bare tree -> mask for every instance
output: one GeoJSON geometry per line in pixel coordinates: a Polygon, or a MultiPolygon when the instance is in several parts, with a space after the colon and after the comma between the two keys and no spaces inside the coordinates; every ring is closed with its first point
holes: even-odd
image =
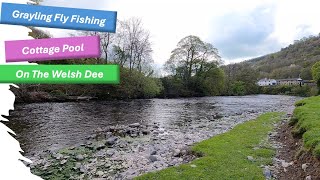
{"type": "MultiPolygon", "coordinates": [[[[105,32],[87,31],[80,31],[76,33],[77,34],[87,36],[99,36],[100,38],[100,43],[101,53],[102,51],[101,57],[104,58],[106,63],[108,63],[109,59],[109,55],[111,51],[111,45],[113,42],[114,37],[115,35],[111,33],[105,32]]],[[[72,36],[75,36],[75,34],[69,34],[72,36]]]]}
{"type": "Polygon", "coordinates": [[[152,55],[153,51],[151,47],[150,37],[150,33],[144,29],[142,24],[141,19],[135,18],[131,18],[123,21],[118,21],[116,34],[100,32],[84,31],[77,32],[71,36],[80,35],[78,34],[88,36],[92,35],[96,35],[100,36],[101,50],[103,53],[101,57],[105,59],[107,62],[111,62],[119,65],[123,67],[129,67],[130,71],[134,69],[149,75],[152,72],[150,64],[153,62],[152,55]]]}
{"type": "Polygon", "coordinates": [[[152,50],[150,40],[150,33],[144,29],[141,20],[137,18],[132,18],[125,21],[119,21],[119,24],[116,37],[115,44],[113,45],[114,55],[114,61],[118,63],[123,66],[126,65],[131,70],[136,69],[142,72],[145,64],[152,63],[152,50]]]}
{"type": "Polygon", "coordinates": [[[48,31],[44,31],[34,27],[27,27],[32,30],[31,31],[30,33],[29,31],[29,36],[33,37],[35,39],[41,39],[52,38],[52,36],[48,31]]]}

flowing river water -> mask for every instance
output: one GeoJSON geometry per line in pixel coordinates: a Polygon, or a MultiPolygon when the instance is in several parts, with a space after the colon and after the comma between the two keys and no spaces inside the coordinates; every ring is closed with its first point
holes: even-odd
{"type": "Polygon", "coordinates": [[[276,95],[253,95],[255,96],[223,97],[211,97],[176,99],[158,99],[142,100],[120,101],[99,101],[81,102],[47,103],[17,104],[9,117],[10,122],[6,123],[16,134],[16,137],[25,153],[27,157],[32,156],[39,151],[54,150],[81,144],[98,129],[119,125],[127,126],[134,123],[142,125],[156,124],[158,130],[152,131],[150,139],[133,145],[133,149],[124,153],[120,153],[119,157],[125,159],[129,167],[122,177],[136,176],[144,172],[165,168],[169,163],[176,164],[171,157],[169,160],[165,158],[172,149],[184,147],[227,131],[234,127],[235,125],[257,117],[259,115],[266,112],[282,112],[291,113],[294,108],[294,102],[302,98],[297,97],[276,95]],[[159,154],[157,164],[149,164],[147,156],[156,149],[159,154]]]}

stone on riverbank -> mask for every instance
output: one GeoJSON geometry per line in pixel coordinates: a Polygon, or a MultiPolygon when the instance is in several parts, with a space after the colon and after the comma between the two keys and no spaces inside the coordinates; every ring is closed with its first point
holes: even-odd
{"type": "Polygon", "coordinates": [[[140,123],[132,123],[134,124],[131,124],[128,126],[132,128],[136,128],[140,127],[140,123]]]}
{"type": "Polygon", "coordinates": [[[109,138],[106,140],[106,145],[111,146],[115,144],[118,139],[118,138],[114,136],[109,138]]]}
{"type": "Polygon", "coordinates": [[[76,156],[76,160],[80,161],[84,160],[84,156],[80,154],[76,156]]]}
{"type": "Polygon", "coordinates": [[[109,157],[113,156],[115,154],[115,150],[113,149],[108,149],[106,153],[109,157]]]}
{"type": "Polygon", "coordinates": [[[178,157],[182,154],[181,153],[180,149],[174,149],[173,154],[174,157],[178,157]]]}
{"type": "Polygon", "coordinates": [[[149,162],[154,162],[158,160],[156,156],[152,155],[151,155],[147,158],[151,161],[149,162]]]}

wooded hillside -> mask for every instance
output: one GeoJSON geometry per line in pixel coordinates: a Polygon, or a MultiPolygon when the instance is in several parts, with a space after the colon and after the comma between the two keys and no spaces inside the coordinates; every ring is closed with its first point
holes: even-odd
{"type": "Polygon", "coordinates": [[[299,77],[300,73],[302,79],[312,79],[311,70],[312,65],[316,63],[316,62],[320,60],[320,34],[317,36],[311,36],[307,38],[302,38],[304,39],[294,41],[294,43],[285,48],[282,48],[281,51],[253,59],[244,62],[242,63],[248,64],[254,69],[260,72],[259,78],[266,78],[264,77],[271,78],[279,79],[286,78],[294,78],[299,77]]]}

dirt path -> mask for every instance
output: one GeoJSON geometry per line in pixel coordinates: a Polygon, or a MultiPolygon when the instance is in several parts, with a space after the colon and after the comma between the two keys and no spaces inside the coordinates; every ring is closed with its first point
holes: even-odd
{"type": "Polygon", "coordinates": [[[274,160],[276,169],[274,173],[277,179],[282,180],[304,180],[302,179],[311,180],[320,180],[320,161],[313,157],[311,152],[305,152],[300,150],[303,145],[302,139],[294,138],[291,133],[292,128],[287,121],[283,121],[278,128],[276,134],[271,138],[277,143],[281,143],[277,150],[277,154],[274,160]]]}

